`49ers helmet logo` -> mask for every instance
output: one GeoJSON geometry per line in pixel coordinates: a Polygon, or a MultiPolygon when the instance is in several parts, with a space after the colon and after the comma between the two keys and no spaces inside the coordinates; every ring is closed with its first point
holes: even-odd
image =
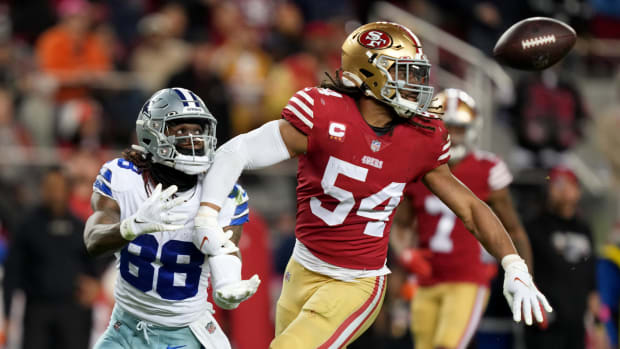
{"type": "Polygon", "coordinates": [[[386,48],[391,46],[392,40],[390,36],[385,32],[378,30],[372,29],[363,32],[358,38],[359,43],[363,46],[367,48],[374,49],[381,49],[386,48]]]}

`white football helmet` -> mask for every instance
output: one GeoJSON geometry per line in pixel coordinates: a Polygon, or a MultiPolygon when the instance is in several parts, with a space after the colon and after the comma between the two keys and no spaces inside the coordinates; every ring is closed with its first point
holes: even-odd
{"type": "Polygon", "coordinates": [[[480,131],[482,127],[482,119],[478,114],[474,99],[465,92],[459,89],[450,88],[442,91],[436,95],[436,104],[441,106],[442,118],[444,123],[448,126],[465,127],[465,136],[462,141],[451,137],[450,162],[457,162],[464,158],[467,153],[476,146],[476,142],[480,131]]]}
{"type": "Polygon", "coordinates": [[[209,111],[203,101],[191,91],[183,88],[168,88],[155,92],[143,106],[136,121],[136,130],[139,146],[132,146],[137,150],[151,154],[153,162],[163,164],[174,168],[187,174],[194,175],[207,171],[213,160],[216,146],[216,120],[209,111]],[[202,133],[197,135],[191,134],[178,136],[174,135],[167,135],[166,131],[169,126],[181,123],[195,123],[202,126],[202,133]],[[191,149],[185,148],[177,148],[176,144],[187,140],[191,143],[191,149]],[[195,147],[202,142],[203,147],[195,147]]]}

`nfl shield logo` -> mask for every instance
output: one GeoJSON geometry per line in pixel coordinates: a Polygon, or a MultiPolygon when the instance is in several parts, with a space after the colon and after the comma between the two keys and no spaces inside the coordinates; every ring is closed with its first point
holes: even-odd
{"type": "Polygon", "coordinates": [[[371,150],[374,152],[376,152],[380,150],[381,146],[381,142],[378,140],[373,140],[371,143],[371,150]]]}

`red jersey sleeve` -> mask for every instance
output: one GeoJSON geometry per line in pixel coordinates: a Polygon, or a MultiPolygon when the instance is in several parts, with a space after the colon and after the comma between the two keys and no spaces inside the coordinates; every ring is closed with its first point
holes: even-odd
{"type": "Polygon", "coordinates": [[[430,121],[434,129],[427,148],[427,153],[425,169],[416,180],[424,176],[428,172],[443,164],[447,163],[450,158],[450,149],[451,143],[449,134],[443,123],[440,119],[430,121]]]}
{"type": "Polygon", "coordinates": [[[314,110],[314,89],[310,88],[306,88],[295,93],[289,100],[287,104],[282,111],[281,116],[299,130],[307,136],[313,128],[314,110]]]}
{"type": "Polygon", "coordinates": [[[498,157],[495,157],[493,163],[493,165],[489,171],[488,184],[491,191],[499,190],[509,186],[513,179],[513,177],[504,161],[498,157]]]}

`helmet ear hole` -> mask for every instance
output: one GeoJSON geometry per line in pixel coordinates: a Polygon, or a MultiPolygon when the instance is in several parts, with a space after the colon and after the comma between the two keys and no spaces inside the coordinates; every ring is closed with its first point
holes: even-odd
{"type": "Polygon", "coordinates": [[[358,70],[367,78],[369,78],[373,76],[374,74],[371,72],[367,70],[362,68],[362,69],[358,70]]]}
{"type": "Polygon", "coordinates": [[[147,145],[150,145],[151,141],[150,139],[145,138],[141,140],[143,141],[142,142],[147,145]]]}

